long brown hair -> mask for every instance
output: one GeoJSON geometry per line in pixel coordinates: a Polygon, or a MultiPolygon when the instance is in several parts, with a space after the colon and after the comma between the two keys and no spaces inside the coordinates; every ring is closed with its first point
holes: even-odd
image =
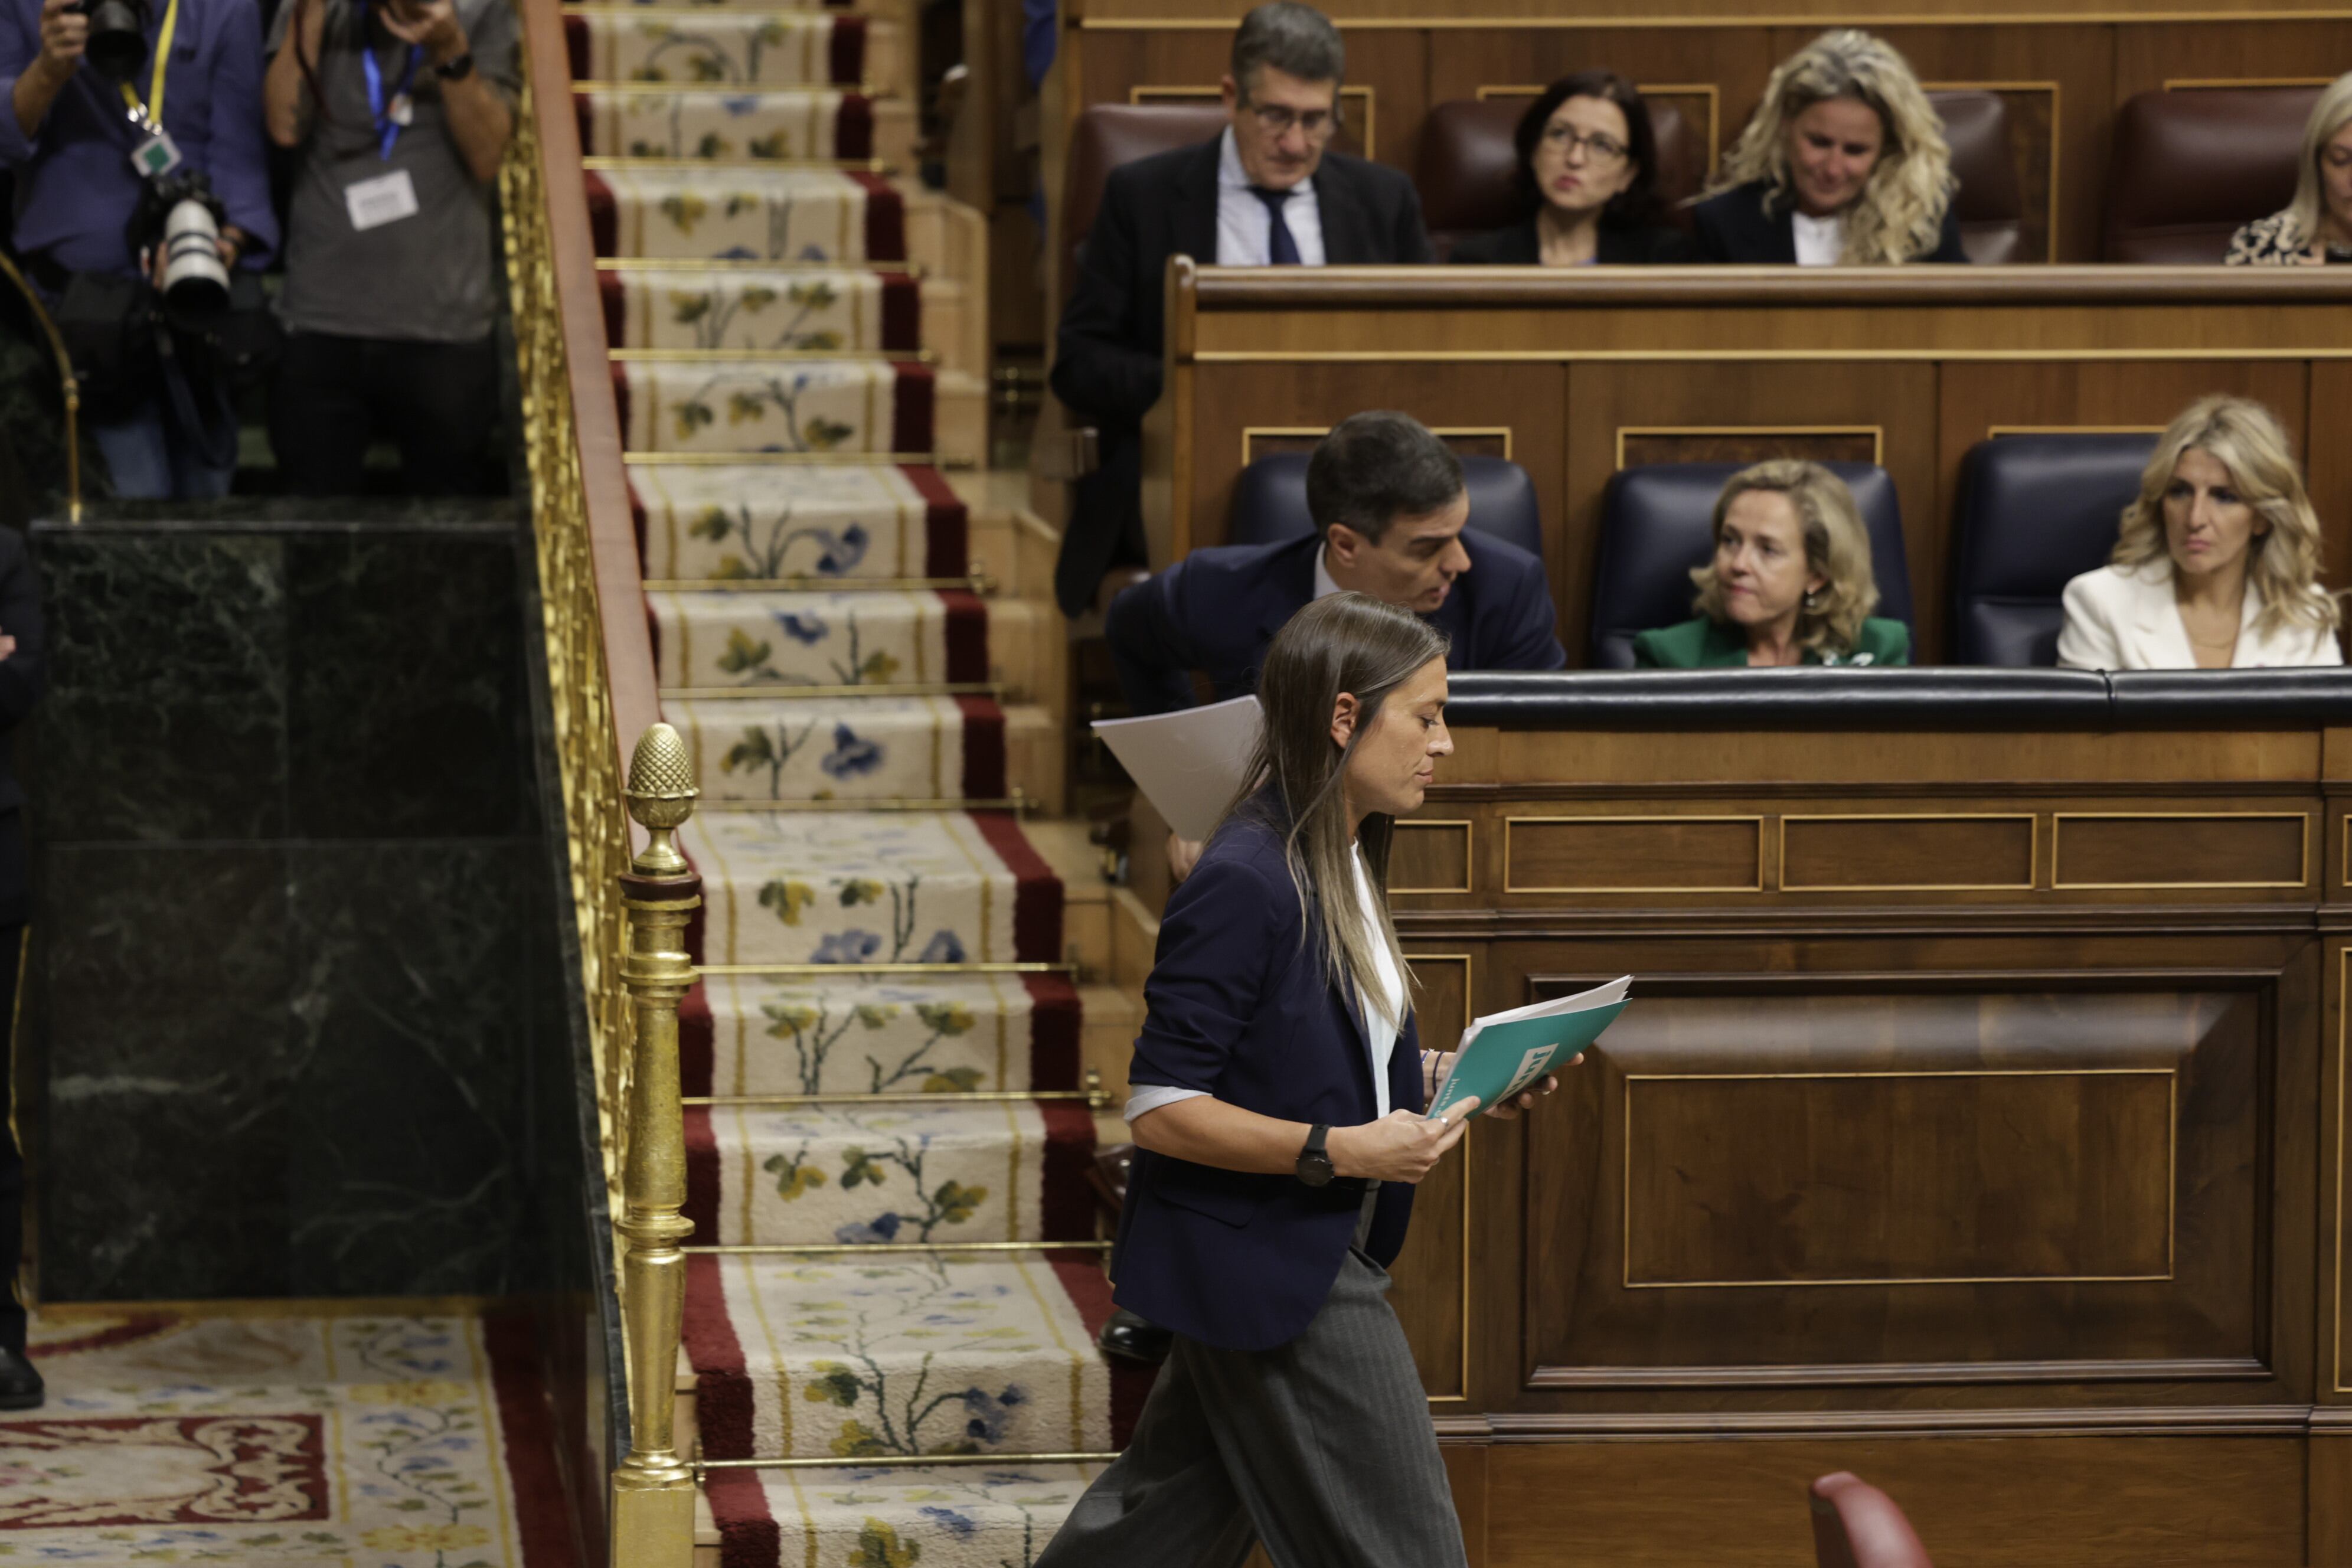
{"type": "Polygon", "coordinates": [[[1287,868],[1303,904],[1302,949],[1310,929],[1318,935],[1331,983],[1353,986],[1368,1009],[1384,1008],[1375,955],[1383,947],[1399,975],[1411,978],[1390,916],[1385,889],[1393,819],[1382,815],[1367,816],[1355,839],[1376,892],[1377,922],[1368,922],[1354,890],[1344,773],[1356,745],[1384,717],[1383,704],[1394,689],[1448,649],[1447,637],[1409,611],[1360,593],[1343,592],[1319,599],[1296,614],[1274,638],[1265,657],[1257,690],[1265,718],[1239,793],[1227,808],[1227,819],[1254,818],[1283,835],[1287,868]],[[1334,745],[1330,734],[1336,703],[1342,692],[1356,696],[1360,716],[1345,749],[1334,745]]]}
{"type": "MultiPolygon", "coordinates": [[[[1806,562],[1828,580],[1820,593],[1810,595],[1799,614],[1795,640],[1801,647],[1823,655],[1850,655],[1859,639],[1863,623],[1878,601],[1867,529],[1849,488],[1829,468],[1811,460],[1780,458],[1758,463],[1733,475],[1719,494],[1713,513],[1711,537],[1718,545],[1730,504],[1740,493],[1765,491],[1786,495],[1801,521],[1806,562]]],[[[1711,560],[1690,573],[1697,590],[1693,611],[1718,624],[1727,624],[1724,591],[1711,560]]]]}

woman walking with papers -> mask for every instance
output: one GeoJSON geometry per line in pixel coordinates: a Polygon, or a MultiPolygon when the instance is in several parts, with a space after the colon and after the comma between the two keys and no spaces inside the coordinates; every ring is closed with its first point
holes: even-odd
{"type": "MultiPolygon", "coordinates": [[[[1173,1331],[1175,1342],[1125,1454],[1095,1481],[1037,1563],[1039,1568],[1235,1568],[1260,1539],[1276,1568],[1442,1568],[1465,1558],[1421,1384],[1401,1327],[1384,1297],[1418,1184],[1459,1141],[1475,1099],[1433,1120],[1422,1115],[1443,1061],[1418,1049],[1409,982],[1383,892],[1393,816],[1419,808],[1438,761],[1447,755],[1445,638],[1409,611],[1344,592],[1299,610],[1270,644],[1259,685],[1265,721],[1242,788],[1163,916],[1126,1111],[1139,1147],[1112,1263],[1118,1301],[1173,1331]]],[[[1551,1079],[1492,1113],[1515,1116],[1551,1079]]]]}

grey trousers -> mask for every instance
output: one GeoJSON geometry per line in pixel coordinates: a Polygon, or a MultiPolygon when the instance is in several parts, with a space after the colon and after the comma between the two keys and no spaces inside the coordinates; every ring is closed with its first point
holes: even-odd
{"type": "Polygon", "coordinates": [[[1124,1454],[1092,1483],[1034,1568],[1237,1568],[1260,1539],[1276,1568],[1465,1568],[1464,1543],[1422,1388],[1402,1327],[1385,1298],[1391,1279],[1370,1258],[1351,1247],[1328,1300],[1303,1335],[1269,1352],[1227,1352],[1177,1336],[1124,1454]]]}

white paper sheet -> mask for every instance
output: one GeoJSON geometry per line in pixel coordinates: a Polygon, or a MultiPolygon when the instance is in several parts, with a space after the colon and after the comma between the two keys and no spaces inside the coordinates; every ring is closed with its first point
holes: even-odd
{"type": "Polygon", "coordinates": [[[1161,715],[1095,721],[1092,727],[1179,837],[1204,840],[1243,782],[1243,772],[1262,724],[1260,706],[1255,695],[1161,715]]]}

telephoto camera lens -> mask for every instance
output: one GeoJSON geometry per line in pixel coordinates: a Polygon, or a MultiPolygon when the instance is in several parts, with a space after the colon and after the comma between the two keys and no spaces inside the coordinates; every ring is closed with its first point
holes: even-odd
{"type": "Polygon", "coordinates": [[[85,54],[95,69],[111,83],[130,82],[147,59],[146,6],[138,0],[84,0],[77,8],[90,19],[85,54]]]}
{"type": "Polygon", "coordinates": [[[184,198],[173,204],[167,216],[163,242],[164,249],[163,294],[166,311],[173,321],[184,327],[201,328],[217,321],[226,311],[229,301],[229,277],[218,250],[219,226],[210,206],[201,199],[184,198]]]}

